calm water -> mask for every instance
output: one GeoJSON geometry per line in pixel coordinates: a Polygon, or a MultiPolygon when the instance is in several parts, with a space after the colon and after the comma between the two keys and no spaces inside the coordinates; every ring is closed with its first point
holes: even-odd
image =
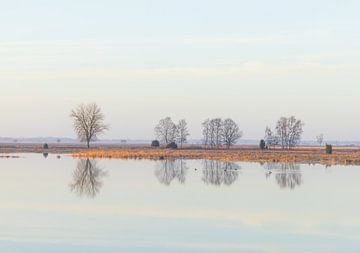
{"type": "Polygon", "coordinates": [[[0,159],[0,252],[42,253],[141,252],[313,252],[360,252],[360,167],[332,166],[334,167],[282,164],[225,163],[205,161],[141,161],[103,160],[96,161],[78,160],[66,156],[58,157],[50,154],[47,158],[37,154],[22,154],[20,159],[0,159]]]}

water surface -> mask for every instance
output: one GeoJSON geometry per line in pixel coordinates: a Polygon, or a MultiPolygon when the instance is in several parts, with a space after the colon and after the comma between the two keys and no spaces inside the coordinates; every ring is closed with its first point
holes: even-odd
{"type": "Polygon", "coordinates": [[[130,252],[297,252],[360,252],[360,189],[359,185],[360,167],[283,164],[231,163],[209,161],[164,160],[160,161],[106,160],[79,160],[66,156],[27,154],[20,154],[20,159],[0,159],[0,252],[33,253],[130,252]]]}

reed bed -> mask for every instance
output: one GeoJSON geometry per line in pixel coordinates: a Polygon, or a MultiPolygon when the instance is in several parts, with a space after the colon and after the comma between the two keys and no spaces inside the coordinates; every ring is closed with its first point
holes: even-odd
{"type": "Polygon", "coordinates": [[[149,149],[131,149],[127,150],[114,150],[108,151],[94,150],[77,152],[72,154],[73,157],[78,158],[103,159],[138,159],[159,160],[172,158],[175,159],[203,159],[224,161],[233,162],[241,161],[244,162],[258,162],[263,163],[267,162],[286,163],[295,163],[318,164],[333,165],[337,164],[348,165],[360,165],[360,151],[348,151],[340,150],[336,151],[331,155],[324,154],[325,151],[313,149],[293,150],[289,151],[277,150],[267,150],[265,151],[257,150],[178,150],[149,149]]]}

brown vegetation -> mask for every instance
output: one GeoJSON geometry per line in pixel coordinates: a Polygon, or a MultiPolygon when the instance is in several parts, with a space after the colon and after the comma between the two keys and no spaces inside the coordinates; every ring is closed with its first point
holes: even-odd
{"type": "Polygon", "coordinates": [[[158,160],[170,158],[189,159],[204,159],[225,161],[262,162],[278,162],[295,163],[318,164],[326,164],[331,165],[335,164],[354,165],[360,165],[360,149],[351,148],[342,148],[334,149],[334,153],[330,155],[325,154],[325,150],[318,148],[299,148],[288,151],[280,150],[266,150],[264,151],[252,149],[210,150],[192,149],[180,150],[148,149],[136,148],[138,149],[109,150],[105,151],[97,150],[74,153],[72,157],[81,158],[85,158],[130,159],[143,159],[158,160]]]}

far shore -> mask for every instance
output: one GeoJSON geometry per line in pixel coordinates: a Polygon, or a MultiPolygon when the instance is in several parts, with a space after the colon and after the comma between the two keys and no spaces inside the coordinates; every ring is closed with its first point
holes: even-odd
{"type": "MultiPolygon", "coordinates": [[[[315,164],[334,165],[338,164],[345,165],[360,165],[360,147],[334,147],[332,155],[325,154],[325,147],[298,147],[291,150],[283,150],[279,149],[269,150],[260,150],[257,146],[243,145],[235,146],[229,150],[225,149],[205,149],[198,146],[187,146],[182,149],[174,150],[159,148],[152,148],[148,146],[134,146],[128,145],[124,146],[118,145],[100,145],[94,144],[89,150],[84,145],[74,144],[49,144],[49,149],[44,149],[42,144],[0,144],[0,154],[33,153],[67,154],[77,158],[102,159],[146,159],[151,160],[174,159],[206,159],[233,162],[248,162],[271,163],[292,163],[315,164]]],[[[0,155],[0,158],[10,158],[14,156],[0,155]]]]}

